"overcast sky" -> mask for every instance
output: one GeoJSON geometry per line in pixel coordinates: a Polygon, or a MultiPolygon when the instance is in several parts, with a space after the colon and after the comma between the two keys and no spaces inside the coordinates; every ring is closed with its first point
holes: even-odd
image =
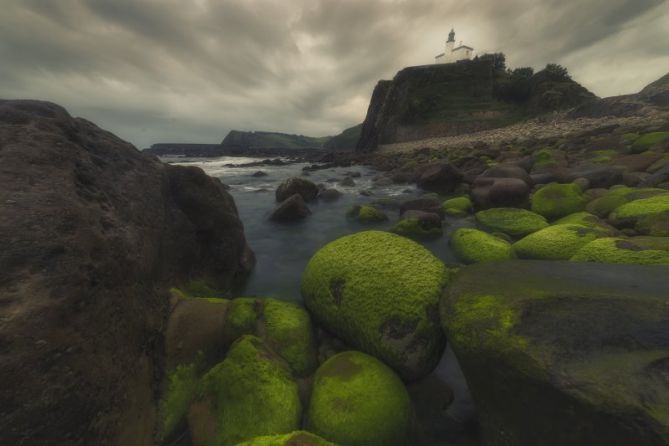
{"type": "Polygon", "coordinates": [[[669,72],[669,2],[665,0],[169,0],[0,0],[0,97],[45,99],[64,105],[74,115],[85,117],[142,148],[156,142],[219,142],[230,129],[280,131],[318,136],[336,133],[363,120],[374,84],[381,78],[390,78],[402,67],[432,63],[453,25],[457,38],[480,52],[504,51],[509,66],[532,66],[538,69],[550,61],[567,66],[575,79],[600,96],[631,93],[669,72]]]}

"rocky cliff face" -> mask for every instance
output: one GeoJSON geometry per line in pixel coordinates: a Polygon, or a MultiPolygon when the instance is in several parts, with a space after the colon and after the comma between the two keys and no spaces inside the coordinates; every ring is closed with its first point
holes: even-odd
{"type": "Polygon", "coordinates": [[[163,326],[168,310],[167,287],[196,285],[228,290],[253,267],[253,255],[247,245],[233,200],[218,180],[210,178],[199,169],[169,166],[143,155],[132,146],[84,119],[74,119],[58,105],[33,101],[0,101],[0,344],[0,444],[77,445],[151,444],[156,384],[161,379],[163,326]]]}
{"type": "Polygon", "coordinates": [[[375,88],[357,147],[357,151],[369,151],[380,145],[435,137],[452,136],[502,127],[550,111],[568,108],[596,99],[594,95],[569,78],[556,79],[544,70],[528,77],[521,86],[525,91],[521,97],[509,97],[507,90],[515,78],[492,58],[482,58],[476,60],[447,64],[405,68],[397,74],[392,81],[380,81],[375,88]]]}

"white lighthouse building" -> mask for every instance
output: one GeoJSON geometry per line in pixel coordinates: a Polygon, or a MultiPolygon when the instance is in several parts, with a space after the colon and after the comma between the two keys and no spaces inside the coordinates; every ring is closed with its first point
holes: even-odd
{"type": "Polygon", "coordinates": [[[462,60],[471,60],[474,49],[471,47],[464,45],[460,42],[456,47],[455,42],[455,31],[452,29],[449,34],[448,39],[445,45],[445,52],[440,54],[435,57],[435,63],[438,64],[450,63],[462,60]]]}

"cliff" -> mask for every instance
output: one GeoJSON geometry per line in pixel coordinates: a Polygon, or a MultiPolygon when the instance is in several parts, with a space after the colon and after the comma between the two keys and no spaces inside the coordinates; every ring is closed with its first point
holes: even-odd
{"type": "Polygon", "coordinates": [[[575,82],[564,72],[557,72],[549,65],[547,69],[534,74],[531,69],[505,70],[503,55],[492,55],[469,61],[462,61],[455,63],[404,68],[390,81],[380,81],[374,91],[356,148],[359,152],[373,150],[379,145],[434,137],[458,135],[502,127],[551,111],[570,108],[596,98],[593,94],[575,82]]]}
{"type": "Polygon", "coordinates": [[[54,104],[35,101],[0,101],[0,293],[0,445],[69,445],[151,444],[155,410],[154,393],[162,377],[164,323],[169,311],[168,287],[203,285],[226,291],[249,272],[254,263],[234,201],[218,180],[193,167],[170,166],[143,155],[136,148],[83,119],[71,117],[65,109],[54,104]]]}

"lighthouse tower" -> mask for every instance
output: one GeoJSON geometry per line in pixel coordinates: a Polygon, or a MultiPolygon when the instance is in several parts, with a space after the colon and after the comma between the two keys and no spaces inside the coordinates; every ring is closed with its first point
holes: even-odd
{"type": "Polygon", "coordinates": [[[461,43],[456,46],[455,41],[455,32],[452,28],[446,41],[444,53],[440,54],[435,57],[435,64],[451,63],[461,60],[467,60],[472,58],[474,49],[461,43]]]}

